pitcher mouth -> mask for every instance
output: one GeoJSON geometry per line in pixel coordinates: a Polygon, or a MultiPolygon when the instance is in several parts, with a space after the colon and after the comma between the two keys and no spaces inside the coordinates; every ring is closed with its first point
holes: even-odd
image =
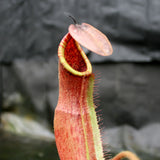
{"type": "Polygon", "coordinates": [[[74,40],[70,34],[68,33],[62,40],[60,43],[58,50],[58,55],[60,62],[67,71],[74,75],[79,76],[87,76],[91,74],[92,72],[92,67],[90,62],[88,58],[80,46],[78,42],[74,40]]]}

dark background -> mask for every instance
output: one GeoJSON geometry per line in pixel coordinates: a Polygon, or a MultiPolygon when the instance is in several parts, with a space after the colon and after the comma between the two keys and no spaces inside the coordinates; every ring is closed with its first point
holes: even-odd
{"type": "MultiPolygon", "coordinates": [[[[94,71],[98,81],[97,85],[99,96],[96,100],[102,113],[104,128],[120,127],[124,125],[128,125],[138,130],[148,125],[156,124],[160,124],[160,87],[159,83],[160,79],[160,0],[103,0],[99,1],[95,0],[37,0],[0,0],[0,92],[1,112],[10,112],[22,116],[28,114],[33,114],[46,121],[51,127],[54,110],[57,104],[58,92],[58,67],[57,49],[60,41],[68,31],[68,27],[72,22],[63,12],[68,12],[76,18],[79,23],[85,22],[90,24],[97,28],[107,35],[113,46],[113,55],[104,58],[85,50],[89,58],[93,64],[94,71]]],[[[157,143],[160,137],[157,137],[157,142],[155,146],[160,147],[157,143]]],[[[153,128],[148,132],[152,135],[153,128]]]]}
{"type": "MultiPolygon", "coordinates": [[[[159,51],[160,47],[160,31],[159,29],[160,25],[159,11],[160,5],[159,0],[152,0],[154,1],[144,0],[139,1],[137,0],[113,0],[115,1],[107,0],[100,1],[90,0],[84,0],[78,1],[70,0],[66,1],[50,0],[42,1],[44,0],[0,0],[0,22],[1,20],[0,31],[1,36],[0,43],[0,60],[3,62],[10,62],[18,58],[29,58],[39,56],[47,58],[56,54],[59,42],[67,31],[68,25],[72,22],[64,14],[64,12],[68,12],[75,16],[79,23],[84,22],[91,24],[106,34],[112,42],[114,48],[114,52],[113,56],[107,57],[106,60],[117,61],[146,62],[150,62],[154,60],[159,61],[160,59],[159,51]]],[[[93,61],[98,61],[94,55],[93,61]]]]}

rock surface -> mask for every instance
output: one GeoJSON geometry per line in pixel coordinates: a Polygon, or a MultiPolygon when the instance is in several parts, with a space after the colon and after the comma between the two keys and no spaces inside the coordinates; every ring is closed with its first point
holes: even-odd
{"type": "MultiPolygon", "coordinates": [[[[159,159],[159,137],[160,119],[159,115],[160,111],[159,105],[160,101],[159,97],[160,93],[159,78],[160,65],[157,63],[116,63],[118,64],[112,63],[105,64],[94,64],[93,69],[95,73],[96,80],[95,89],[99,95],[100,105],[97,110],[99,115],[99,110],[101,110],[105,129],[107,128],[104,135],[104,142],[109,144],[110,149],[113,153],[117,153],[122,150],[130,150],[135,152],[146,160],[152,159],[157,160],[159,159]]],[[[11,72],[4,77],[4,89],[9,95],[9,90],[13,92],[17,85],[18,84],[25,88],[19,91],[22,95],[26,93],[29,97],[29,101],[34,102],[32,107],[34,107],[35,114],[41,113],[41,118],[46,120],[46,115],[50,113],[53,118],[53,110],[56,106],[58,97],[58,89],[57,61],[53,57],[48,61],[32,60],[28,61],[20,60],[14,62],[11,72]],[[46,101],[48,106],[52,109],[52,113],[48,110],[46,110],[46,101]],[[7,80],[13,79],[15,86],[7,80]],[[10,74],[13,72],[17,74],[10,74]],[[21,91],[25,90],[25,92],[21,91]]],[[[10,105],[17,104],[17,96],[11,96],[8,100],[10,105]],[[14,97],[16,102],[14,104],[14,97]]],[[[19,119],[17,123],[23,124],[23,120],[19,119]]],[[[25,131],[23,127],[19,130],[25,131]]],[[[98,117],[99,120],[102,117],[98,117]]]]}
{"type": "Polygon", "coordinates": [[[0,159],[3,160],[12,160],[10,159],[17,160],[39,160],[43,159],[48,160],[57,160],[59,159],[57,151],[55,142],[50,142],[38,139],[27,137],[22,136],[9,133],[4,131],[0,129],[0,159]]]}
{"type": "Polygon", "coordinates": [[[41,124],[33,120],[21,117],[14,114],[9,113],[5,113],[1,115],[1,119],[3,130],[14,133],[15,134],[22,136],[27,136],[31,138],[35,138],[37,139],[50,141],[54,141],[54,134],[41,124]]]}
{"type": "MultiPolygon", "coordinates": [[[[95,101],[99,100],[100,105],[96,111],[102,110],[102,117],[104,124],[104,126],[109,127],[126,124],[133,126],[136,128],[140,128],[149,123],[156,123],[160,122],[160,115],[159,117],[160,110],[159,106],[160,102],[160,87],[159,83],[160,75],[160,65],[156,63],[151,63],[147,64],[141,63],[137,64],[133,63],[122,63],[120,64],[111,63],[107,64],[97,64],[93,65],[93,70],[95,73],[96,80],[95,89],[99,90],[94,92],[99,95],[99,99],[95,97],[95,101]]],[[[18,84],[21,84],[21,88],[24,88],[25,92],[29,97],[27,100],[33,102],[34,111],[39,114],[44,118],[47,118],[47,116],[53,117],[53,109],[56,107],[58,98],[58,65],[57,61],[53,58],[48,61],[36,61],[32,60],[28,61],[16,61],[13,66],[14,73],[16,72],[18,84]]],[[[4,78],[4,91],[9,89],[10,83],[6,80],[10,79],[9,75],[4,78]]]]}
{"type": "Polygon", "coordinates": [[[98,92],[100,97],[100,105],[99,109],[102,110],[102,115],[104,115],[104,122],[105,126],[109,127],[117,125],[121,125],[126,124],[133,126],[136,128],[140,128],[145,125],[149,123],[156,123],[160,122],[160,115],[159,117],[160,109],[160,87],[159,83],[160,75],[160,65],[155,63],[148,64],[134,63],[123,63],[119,64],[100,64],[94,65],[96,72],[100,72],[101,76],[100,75],[100,80],[96,88],[98,88],[98,92]]]}
{"type": "Polygon", "coordinates": [[[111,152],[117,153],[123,150],[129,150],[138,154],[142,160],[143,159],[149,160],[152,159],[156,160],[160,159],[160,152],[159,154],[160,146],[160,123],[154,123],[145,126],[139,130],[137,130],[132,127],[128,126],[123,126],[107,129],[105,130],[103,134],[104,138],[103,141],[107,144],[106,149],[110,148],[111,152]]]}

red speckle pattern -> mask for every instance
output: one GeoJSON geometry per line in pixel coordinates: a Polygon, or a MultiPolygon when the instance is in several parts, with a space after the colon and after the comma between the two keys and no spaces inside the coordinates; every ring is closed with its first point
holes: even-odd
{"type": "Polygon", "coordinates": [[[86,71],[87,67],[86,68],[86,64],[82,56],[81,55],[80,51],[78,50],[76,44],[75,45],[75,41],[70,35],[70,38],[68,40],[67,45],[65,49],[64,56],[68,64],[74,69],[80,72],[82,72],[86,71]]]}
{"type": "MultiPolygon", "coordinates": [[[[94,80],[93,74],[81,76],[74,75],[65,68],[63,63],[59,63],[59,97],[57,106],[55,110],[54,121],[54,130],[58,152],[61,160],[88,160],[87,153],[90,160],[97,160],[94,141],[92,123],[91,125],[90,108],[91,106],[88,105],[88,93],[92,94],[92,90],[90,84],[91,79],[94,80]]],[[[87,70],[86,64],[80,52],[77,48],[75,40],[68,33],[65,41],[66,42],[65,51],[64,55],[66,60],[71,67],[80,72],[87,70]]],[[[64,47],[64,45],[61,46],[64,47]]]]}
{"type": "Polygon", "coordinates": [[[70,74],[60,63],[59,70],[59,95],[58,104],[55,111],[54,122],[54,127],[56,142],[57,147],[59,154],[61,160],[87,160],[86,152],[87,152],[86,146],[86,142],[87,140],[90,159],[91,160],[97,160],[96,157],[95,150],[94,146],[93,133],[90,116],[89,111],[89,107],[87,103],[88,90],[89,84],[89,79],[94,75],[86,76],[77,76],[70,74]],[[85,124],[85,126],[82,122],[82,116],[85,124]],[[86,132],[85,134],[84,129],[84,127],[86,132]]]}

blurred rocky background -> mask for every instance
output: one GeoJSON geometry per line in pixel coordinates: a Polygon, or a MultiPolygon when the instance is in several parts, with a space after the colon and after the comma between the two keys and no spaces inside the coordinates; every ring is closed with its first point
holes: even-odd
{"type": "Polygon", "coordinates": [[[160,28],[160,1],[136,0],[103,0],[99,1],[93,0],[82,0],[78,1],[72,0],[33,0],[0,0],[0,110],[1,118],[0,141],[0,159],[7,160],[11,158],[16,160],[23,159],[53,159],[53,153],[57,158],[54,142],[52,123],[54,112],[57,103],[58,95],[58,66],[57,50],[59,42],[68,31],[68,27],[72,22],[69,18],[65,16],[64,12],[69,12],[75,17],[79,23],[84,22],[91,24],[106,34],[113,46],[113,55],[104,58],[91,53],[84,49],[93,65],[93,67],[97,80],[96,87],[99,97],[95,98],[95,103],[99,106],[96,113],[103,115],[98,117],[102,122],[104,148],[114,154],[122,150],[130,150],[138,154],[142,159],[151,160],[156,160],[160,159],[160,87],[160,28]]]}

